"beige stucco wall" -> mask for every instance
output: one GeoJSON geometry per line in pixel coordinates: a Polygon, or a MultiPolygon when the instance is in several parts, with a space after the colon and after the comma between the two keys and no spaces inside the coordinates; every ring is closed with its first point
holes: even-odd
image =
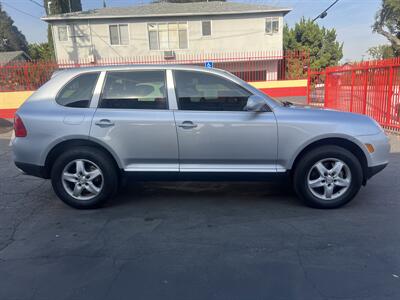
{"type": "Polygon", "coordinates": [[[130,19],[76,20],[67,22],[61,21],[52,23],[53,34],[56,48],[56,53],[58,60],[66,60],[89,59],[93,54],[97,59],[104,58],[129,57],[153,55],[161,54],[164,50],[149,50],[149,46],[147,24],[152,22],[188,21],[188,49],[173,49],[177,54],[206,52],[210,53],[227,52],[276,51],[282,51],[282,39],[283,17],[280,13],[257,15],[236,15],[226,16],[163,18],[130,19]],[[129,24],[129,45],[110,45],[109,24],[129,24]],[[75,37],[63,42],[58,41],[57,25],[74,24],[76,29],[75,37]],[[265,18],[270,16],[278,16],[280,20],[280,32],[272,35],[265,34],[265,18]],[[208,37],[201,37],[201,20],[212,20],[212,35],[208,37]]]}

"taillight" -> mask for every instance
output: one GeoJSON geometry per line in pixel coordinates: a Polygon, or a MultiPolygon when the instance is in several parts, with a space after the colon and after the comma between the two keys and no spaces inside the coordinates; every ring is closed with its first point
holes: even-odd
{"type": "Polygon", "coordinates": [[[15,136],[18,137],[25,137],[27,136],[27,132],[25,127],[23,123],[21,118],[17,115],[15,115],[14,122],[14,126],[15,136]]]}

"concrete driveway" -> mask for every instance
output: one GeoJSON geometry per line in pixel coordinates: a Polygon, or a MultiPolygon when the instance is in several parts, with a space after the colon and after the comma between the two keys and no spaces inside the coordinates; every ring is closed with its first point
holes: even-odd
{"type": "Polygon", "coordinates": [[[110,205],[100,210],[79,211],[68,207],[56,198],[49,182],[20,174],[13,165],[8,142],[10,131],[4,128],[0,133],[0,300],[33,299],[139,299],[230,299],[363,299],[400,299],[400,153],[392,153],[389,167],[370,181],[353,202],[338,210],[317,210],[301,206],[288,185],[257,183],[135,183],[124,189],[110,205]]]}

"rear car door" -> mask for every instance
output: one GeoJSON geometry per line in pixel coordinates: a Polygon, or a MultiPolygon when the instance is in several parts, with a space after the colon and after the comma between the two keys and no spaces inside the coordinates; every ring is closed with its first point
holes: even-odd
{"type": "Polygon", "coordinates": [[[178,108],[174,113],[177,126],[180,160],[180,171],[185,172],[276,172],[277,146],[277,125],[274,113],[270,110],[263,112],[251,112],[243,110],[251,93],[228,78],[208,72],[199,71],[174,70],[175,89],[178,108]]]}
{"type": "Polygon", "coordinates": [[[108,71],[106,75],[103,90],[93,120],[90,136],[108,147],[118,158],[123,168],[127,171],[178,171],[178,147],[173,112],[169,109],[166,88],[166,81],[165,70],[126,70],[122,71],[108,71]]]}

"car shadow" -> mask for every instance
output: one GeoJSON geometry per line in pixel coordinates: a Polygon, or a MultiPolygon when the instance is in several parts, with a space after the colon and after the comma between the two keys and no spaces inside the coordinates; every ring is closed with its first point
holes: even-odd
{"type": "Polygon", "coordinates": [[[249,202],[269,201],[273,202],[288,199],[293,204],[297,201],[294,190],[289,182],[272,183],[270,182],[201,182],[195,181],[177,182],[173,181],[163,182],[156,182],[150,181],[142,182],[131,182],[121,187],[117,195],[109,205],[112,206],[123,206],[129,203],[155,200],[158,201],[190,202],[205,201],[220,201],[249,202]]]}

